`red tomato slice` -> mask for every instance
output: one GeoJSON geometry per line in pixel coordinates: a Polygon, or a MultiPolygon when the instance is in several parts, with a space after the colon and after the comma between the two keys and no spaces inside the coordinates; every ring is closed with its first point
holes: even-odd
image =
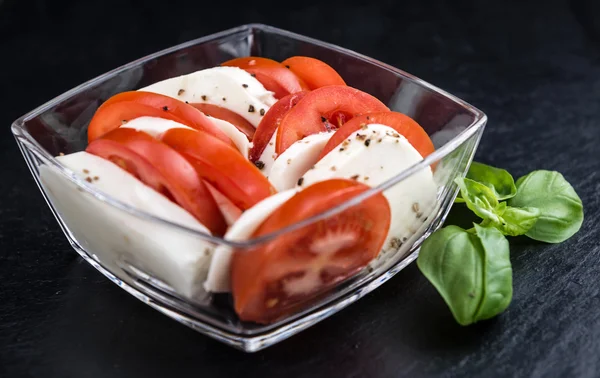
{"type": "MultiPolygon", "coordinates": [[[[290,92],[276,80],[269,76],[263,73],[259,72],[250,73],[264,86],[266,90],[273,92],[276,99],[280,99],[290,94],[290,92]]],[[[251,70],[245,70],[248,71],[253,71],[251,70]]]]}
{"type": "Polygon", "coordinates": [[[206,115],[226,121],[232,124],[250,140],[252,140],[255,131],[255,127],[248,121],[243,117],[236,113],[226,108],[211,104],[201,103],[193,103],[192,106],[199,110],[206,115]]]}
{"type": "Polygon", "coordinates": [[[192,126],[183,119],[174,115],[159,109],[146,105],[128,101],[123,101],[110,104],[106,106],[101,106],[94,115],[88,127],[88,142],[91,142],[118,128],[123,124],[133,119],[145,116],[155,117],[167,119],[192,127],[192,126]]]}
{"type": "Polygon", "coordinates": [[[243,211],[238,207],[229,199],[208,182],[204,180],[204,183],[210,192],[213,197],[223,216],[228,226],[231,226],[241,215],[243,211]]]}
{"type": "Polygon", "coordinates": [[[384,104],[374,97],[366,93],[351,87],[335,85],[319,88],[309,93],[292,109],[283,118],[278,129],[276,147],[276,153],[280,154],[295,142],[307,136],[339,127],[345,122],[357,115],[375,112],[384,112],[389,110],[384,104]]]}
{"type": "MultiPolygon", "coordinates": [[[[345,280],[363,268],[378,255],[387,235],[391,217],[389,204],[382,194],[378,194],[345,211],[297,230],[289,232],[250,250],[238,250],[233,256],[231,268],[233,297],[235,310],[241,320],[262,323],[269,323],[294,312],[341,281],[345,280]]],[[[320,213],[344,202],[367,190],[367,186],[351,180],[335,179],[317,183],[308,187],[294,196],[269,216],[254,233],[253,237],[263,236],[320,213]]]]}
{"type": "Polygon", "coordinates": [[[312,90],[325,86],[332,85],[346,85],[346,84],[340,75],[329,65],[315,58],[300,56],[294,56],[283,61],[282,64],[287,67],[300,78],[305,82],[308,87],[312,90]]]}
{"type": "MultiPolygon", "coordinates": [[[[98,110],[115,103],[122,102],[132,102],[149,106],[162,111],[163,119],[165,113],[172,115],[183,121],[182,123],[192,128],[206,132],[212,135],[235,148],[235,145],[227,135],[200,111],[192,106],[175,98],[154,93],[141,91],[129,91],[123,92],[113,96],[103,103],[98,110]]],[[[117,127],[121,125],[120,121],[117,125],[117,127]]]]}
{"type": "MultiPolygon", "coordinates": [[[[146,184],[173,201],[177,203],[195,217],[215,235],[223,235],[227,226],[213,198],[191,164],[174,150],[143,132],[125,128],[118,128],[87,146],[86,151],[111,161],[126,170],[146,184]]],[[[187,130],[193,133],[202,133],[192,130],[187,130]]]]}
{"type": "Polygon", "coordinates": [[[249,157],[250,161],[255,162],[259,160],[264,150],[271,139],[274,133],[279,126],[281,121],[291,108],[292,108],[309,92],[303,91],[286,96],[282,98],[270,108],[261,121],[257,128],[252,141],[253,145],[249,152],[249,157]]]}
{"type": "Polygon", "coordinates": [[[388,126],[392,128],[407,139],[411,144],[421,155],[424,158],[435,150],[432,142],[425,130],[415,121],[411,118],[401,113],[395,112],[383,112],[379,113],[369,113],[358,116],[349,121],[337,130],[325,146],[321,153],[319,160],[349,137],[349,135],[358,130],[364,125],[371,124],[380,124],[388,126]]]}
{"type": "Polygon", "coordinates": [[[266,89],[275,93],[275,97],[279,99],[291,94],[308,89],[302,80],[298,78],[295,74],[280,63],[270,59],[258,57],[243,57],[230,60],[220,65],[225,66],[233,66],[241,68],[250,73],[255,75],[256,79],[261,82],[266,89]]]}
{"type": "Polygon", "coordinates": [[[246,159],[234,149],[219,141],[208,134],[187,129],[171,129],[164,133],[160,140],[183,155],[191,164],[202,178],[210,183],[233,202],[239,209],[246,210],[258,202],[274,193],[276,191],[256,166],[246,159]]]}

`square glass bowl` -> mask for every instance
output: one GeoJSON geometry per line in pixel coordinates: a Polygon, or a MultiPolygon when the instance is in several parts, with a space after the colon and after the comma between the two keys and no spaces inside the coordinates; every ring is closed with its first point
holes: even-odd
{"type": "Polygon", "coordinates": [[[89,263],[116,284],[148,305],[195,330],[246,352],[257,351],[287,338],[339,311],[378,287],[416,259],[420,245],[427,236],[441,226],[457,193],[455,178],[466,174],[486,123],[486,115],[467,103],[407,73],[370,58],[336,46],[265,25],[252,24],[242,26],[178,45],[130,63],[91,80],[63,94],[16,120],[11,128],[23,155],[44,197],[73,248],[89,263]],[[350,85],[377,97],[392,110],[404,113],[417,121],[433,139],[436,151],[420,162],[409,166],[402,162],[385,162],[399,166],[397,174],[380,185],[331,210],[267,236],[242,242],[228,241],[152,215],[108,196],[59,163],[55,156],[84,150],[87,144],[87,125],[101,103],[116,93],[140,88],[161,80],[215,66],[229,59],[250,55],[265,57],[280,61],[295,55],[311,56],[329,63],[350,85]],[[252,248],[340,212],[380,192],[402,196],[419,189],[414,178],[434,166],[432,177],[435,187],[432,202],[415,211],[416,216],[407,218],[404,227],[411,234],[396,239],[366,268],[322,294],[299,312],[268,325],[240,322],[232,308],[232,297],[228,294],[209,294],[203,288],[207,261],[215,248],[252,248]],[[194,245],[185,264],[172,261],[167,256],[194,245]]]}

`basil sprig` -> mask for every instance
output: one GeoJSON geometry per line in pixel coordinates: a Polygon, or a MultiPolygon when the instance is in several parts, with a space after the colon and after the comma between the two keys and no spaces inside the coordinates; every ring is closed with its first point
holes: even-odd
{"type": "MultiPolygon", "coordinates": [[[[466,178],[476,181],[488,187],[499,201],[506,200],[515,196],[517,191],[516,185],[512,176],[509,172],[503,169],[497,168],[484,164],[476,162],[472,162],[468,171],[466,178]]],[[[463,202],[461,196],[459,196],[455,202],[463,202]]]]}
{"type": "Polygon", "coordinates": [[[507,308],[512,298],[512,273],[507,236],[525,235],[536,240],[551,243],[559,243],[574,235],[581,227],[583,220],[583,206],[581,200],[573,188],[559,172],[538,170],[518,179],[516,183],[511,175],[505,170],[473,162],[466,177],[455,180],[461,192],[456,202],[462,202],[481,219],[481,223],[468,230],[455,226],[447,226],[435,232],[422,244],[417,262],[418,267],[445,300],[457,322],[463,326],[496,316],[507,308]]]}

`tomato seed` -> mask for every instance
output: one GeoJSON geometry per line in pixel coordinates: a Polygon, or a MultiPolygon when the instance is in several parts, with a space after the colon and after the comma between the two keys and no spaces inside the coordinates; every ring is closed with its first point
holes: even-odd
{"type": "Polygon", "coordinates": [[[265,303],[265,304],[267,308],[271,308],[275,306],[280,301],[276,298],[269,298],[265,303]]]}

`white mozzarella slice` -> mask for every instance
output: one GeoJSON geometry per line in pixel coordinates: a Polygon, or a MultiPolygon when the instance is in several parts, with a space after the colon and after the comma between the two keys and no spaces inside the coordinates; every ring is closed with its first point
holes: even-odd
{"type": "Polygon", "coordinates": [[[275,146],[277,134],[277,129],[276,129],[268,144],[266,146],[259,160],[262,164],[261,172],[268,178],[270,174],[272,167],[277,157],[275,150],[275,146]]]}
{"type": "MultiPolygon", "coordinates": [[[[416,163],[422,160],[421,155],[407,140],[393,129],[385,125],[371,124],[351,134],[348,139],[321,159],[313,168],[307,171],[303,178],[301,187],[306,187],[317,182],[333,178],[344,178],[353,179],[371,186],[376,186],[395,176],[416,163]]],[[[437,187],[429,167],[412,175],[384,192],[384,196],[388,199],[391,210],[391,221],[390,230],[382,249],[396,248],[415,234],[435,205],[437,193],[437,187]]]]}
{"type": "Polygon", "coordinates": [[[325,132],[307,136],[293,144],[277,157],[272,166],[269,173],[269,180],[278,191],[294,188],[299,180],[311,167],[317,163],[319,155],[333,134],[333,132],[325,132]]]}
{"type": "MultiPolygon", "coordinates": [[[[68,226],[73,235],[86,251],[93,253],[95,258],[112,271],[121,271],[124,265],[130,265],[169,285],[178,293],[187,298],[194,298],[204,293],[202,285],[206,278],[213,249],[210,243],[192,235],[166,226],[136,217],[103,202],[78,187],[58,172],[56,168],[43,165],[40,169],[41,181],[55,207],[68,226]]],[[[58,161],[81,178],[89,182],[100,191],[131,206],[172,222],[206,233],[211,233],[189,213],[111,162],[85,152],[78,153],[57,157],[58,161]]],[[[120,277],[127,277],[124,273],[120,277]]]]}
{"type": "MultiPolygon", "coordinates": [[[[247,240],[264,221],[269,216],[279,207],[293,196],[297,191],[293,189],[280,192],[263,200],[244,212],[225,234],[224,239],[232,241],[242,241],[247,240]]],[[[230,281],[230,267],[233,251],[231,247],[225,245],[221,245],[216,248],[210,267],[207,279],[204,286],[207,291],[214,292],[228,292],[231,290],[230,281]]]]}
{"type": "Polygon", "coordinates": [[[157,138],[165,132],[171,129],[178,128],[193,129],[185,125],[179,123],[175,121],[156,117],[151,117],[145,116],[143,117],[136,118],[122,125],[121,128],[129,128],[144,132],[155,138],[157,138]]]}
{"type": "Polygon", "coordinates": [[[250,143],[247,137],[232,124],[226,121],[212,117],[207,117],[230,138],[244,157],[248,158],[248,154],[250,147],[250,143]]]}
{"type": "Polygon", "coordinates": [[[192,103],[207,103],[220,106],[228,109],[247,119],[250,123],[257,127],[263,116],[276,101],[273,92],[267,91],[258,80],[247,72],[237,67],[213,67],[185,75],[168,79],[151,85],[139,90],[161,94],[192,103]]]}

